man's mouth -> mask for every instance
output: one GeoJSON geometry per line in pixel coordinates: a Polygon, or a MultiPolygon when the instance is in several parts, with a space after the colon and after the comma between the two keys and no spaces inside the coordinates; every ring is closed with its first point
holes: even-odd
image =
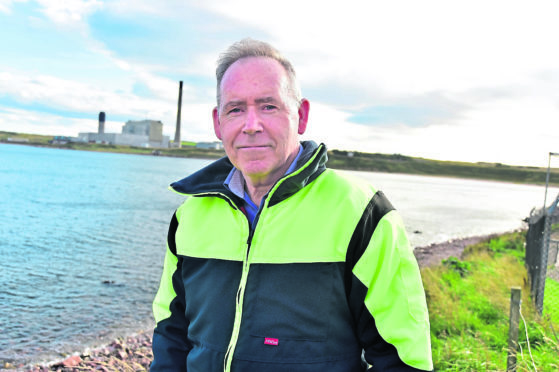
{"type": "Polygon", "coordinates": [[[268,148],[270,146],[264,145],[248,145],[244,146],[239,146],[238,149],[245,150],[262,149],[268,148]]]}

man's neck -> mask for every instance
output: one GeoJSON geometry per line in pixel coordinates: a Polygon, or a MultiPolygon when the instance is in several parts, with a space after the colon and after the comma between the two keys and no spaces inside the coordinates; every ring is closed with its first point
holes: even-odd
{"type": "Polygon", "coordinates": [[[263,178],[254,177],[252,178],[243,176],[245,181],[245,188],[253,203],[259,206],[263,198],[271,189],[278,180],[284,175],[293,159],[292,158],[285,169],[281,169],[273,175],[263,178]]]}
{"type": "Polygon", "coordinates": [[[251,177],[243,175],[245,183],[245,189],[253,203],[259,206],[263,198],[271,189],[277,181],[281,178],[289,171],[293,171],[294,169],[289,170],[303,147],[299,146],[288,159],[285,163],[284,166],[276,170],[275,172],[264,177],[258,176],[251,177]]]}

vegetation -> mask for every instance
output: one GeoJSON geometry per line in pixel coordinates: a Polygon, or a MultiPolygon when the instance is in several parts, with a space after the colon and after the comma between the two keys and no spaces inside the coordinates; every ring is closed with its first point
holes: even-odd
{"type": "Polygon", "coordinates": [[[540,371],[559,371],[559,341],[558,337],[559,323],[559,283],[551,279],[546,282],[546,293],[544,301],[544,317],[539,317],[530,298],[530,288],[524,263],[524,252],[525,232],[517,232],[504,235],[466,248],[462,260],[453,257],[442,262],[439,266],[422,269],[422,273],[430,315],[433,357],[436,371],[505,371],[507,357],[510,303],[510,288],[514,286],[521,287],[522,293],[521,313],[525,320],[520,320],[519,343],[521,349],[517,357],[518,371],[532,371],[534,366],[540,371]]]}
{"type": "MultiPolygon", "coordinates": [[[[443,161],[412,157],[396,154],[391,155],[374,153],[374,154],[333,150],[329,154],[329,166],[333,168],[339,168],[364,171],[373,171],[393,173],[398,173],[466,178],[501,181],[517,183],[545,184],[547,168],[543,167],[514,166],[497,163],[473,163],[449,161],[443,161]]],[[[559,169],[551,169],[550,184],[559,185],[559,169]]]]}
{"type": "MultiPolygon", "coordinates": [[[[442,161],[411,157],[398,154],[387,154],[352,152],[336,150],[328,151],[328,166],[332,168],[365,171],[440,176],[477,179],[532,184],[545,184],[547,168],[543,167],[512,166],[499,163],[475,163],[442,161]]],[[[28,140],[26,144],[38,146],[49,146],[66,149],[113,152],[182,157],[210,158],[218,158],[225,155],[224,150],[217,150],[196,148],[194,142],[182,141],[183,148],[154,149],[119,145],[108,145],[74,142],[61,145],[51,145],[52,136],[47,136],[0,131],[0,142],[7,142],[9,138],[24,138],[28,140]]],[[[555,168],[551,170],[550,185],[559,186],[559,169],[555,168]]]]}

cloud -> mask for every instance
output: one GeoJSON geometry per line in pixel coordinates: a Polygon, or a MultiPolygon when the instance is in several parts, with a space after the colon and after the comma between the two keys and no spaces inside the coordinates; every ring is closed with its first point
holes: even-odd
{"type": "Polygon", "coordinates": [[[41,5],[43,13],[52,21],[56,24],[63,26],[74,27],[84,27],[86,23],[86,19],[88,15],[101,8],[103,4],[101,0],[67,0],[63,1],[57,0],[37,0],[35,1],[41,5]]]}
{"type": "Polygon", "coordinates": [[[349,0],[338,4],[321,3],[319,12],[314,2],[285,1],[280,8],[268,13],[262,11],[249,0],[240,0],[233,3],[222,1],[206,1],[203,5],[224,17],[236,20],[268,34],[269,40],[294,61],[304,85],[314,85],[326,79],[353,86],[364,86],[381,91],[388,95],[413,95],[442,90],[456,93],[482,86],[496,86],[523,81],[531,72],[541,68],[558,66],[559,52],[556,48],[549,48],[559,30],[554,14],[559,11],[559,4],[551,1],[534,1],[529,5],[507,1],[472,1],[461,3],[438,1],[408,1],[374,2],[349,0]]]}
{"type": "Polygon", "coordinates": [[[0,13],[11,14],[12,12],[12,4],[16,2],[23,2],[27,0],[0,0],[0,13]]]}
{"type": "MultiPolygon", "coordinates": [[[[45,125],[49,127],[49,134],[56,135],[77,136],[78,132],[92,132],[97,131],[98,122],[96,117],[91,119],[70,118],[66,116],[57,115],[34,111],[9,108],[0,106],[0,130],[23,133],[48,134],[44,132],[45,125]]],[[[113,122],[106,122],[107,128],[116,127],[117,123],[113,122]]]]}
{"type": "Polygon", "coordinates": [[[158,120],[172,120],[173,114],[176,110],[176,102],[159,99],[141,98],[131,93],[110,91],[103,88],[83,83],[73,80],[69,80],[47,75],[41,75],[31,78],[23,74],[18,74],[2,72],[0,76],[0,95],[6,95],[19,102],[30,107],[37,105],[61,112],[66,112],[71,117],[91,113],[94,118],[99,111],[106,111],[108,116],[136,119],[152,118],[158,120]]]}
{"type": "Polygon", "coordinates": [[[144,100],[129,94],[119,94],[73,80],[62,79],[54,76],[44,75],[29,77],[24,74],[17,74],[2,72],[0,76],[0,93],[6,94],[21,102],[28,103],[41,103],[48,106],[70,111],[81,112],[96,111],[104,106],[108,110],[122,114],[129,114],[143,107],[142,112],[147,107],[153,107],[162,106],[159,101],[144,100]]]}
{"type": "Polygon", "coordinates": [[[528,97],[521,100],[505,98],[468,109],[463,111],[463,116],[452,121],[418,127],[395,125],[369,127],[349,122],[350,116],[337,114],[328,107],[313,104],[314,114],[311,109],[311,122],[308,129],[314,128],[315,133],[309,130],[310,134],[327,143],[328,147],[366,152],[393,153],[444,160],[483,162],[497,162],[514,165],[537,165],[544,166],[547,153],[556,147],[559,142],[559,131],[554,130],[559,119],[559,113],[556,107],[551,103],[528,97]]]}

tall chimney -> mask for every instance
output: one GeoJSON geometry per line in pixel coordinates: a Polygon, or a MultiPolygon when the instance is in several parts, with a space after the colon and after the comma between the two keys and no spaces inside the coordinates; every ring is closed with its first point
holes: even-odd
{"type": "Polygon", "coordinates": [[[178,106],[177,115],[176,128],[174,142],[174,146],[178,148],[181,148],[181,113],[182,97],[182,93],[183,81],[180,81],[179,87],[178,106]]]}
{"type": "Polygon", "coordinates": [[[100,112],[99,115],[98,133],[99,134],[104,134],[105,124],[105,112],[100,112]]]}

